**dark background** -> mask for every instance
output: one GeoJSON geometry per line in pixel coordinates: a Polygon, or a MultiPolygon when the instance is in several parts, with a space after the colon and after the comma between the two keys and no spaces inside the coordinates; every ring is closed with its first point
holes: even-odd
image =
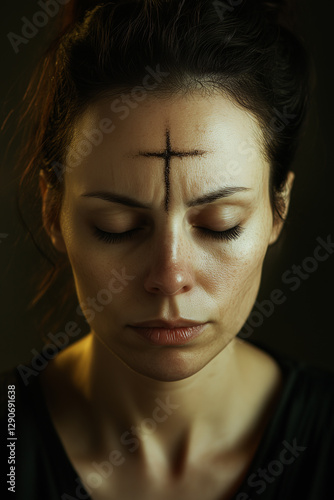
{"type": "MultiPolygon", "coordinates": [[[[264,278],[257,302],[267,300],[274,289],[281,289],[286,298],[284,304],[275,306],[273,313],[267,318],[263,317],[262,325],[254,329],[250,339],[258,340],[284,354],[334,371],[333,355],[334,341],[333,315],[334,305],[333,297],[334,253],[324,262],[320,262],[317,270],[301,281],[297,290],[292,291],[291,286],[283,282],[282,275],[294,265],[302,265],[305,258],[312,257],[319,237],[325,239],[334,233],[333,112],[333,42],[331,34],[333,19],[330,3],[303,0],[300,12],[301,31],[311,52],[316,67],[317,79],[309,121],[295,163],[296,178],[291,203],[289,221],[284,234],[275,247],[269,251],[264,267],[264,278]]],[[[5,129],[1,131],[0,226],[0,241],[0,371],[33,359],[32,349],[40,349],[42,345],[39,328],[41,309],[27,310],[27,305],[34,293],[32,278],[42,265],[43,260],[21,225],[15,202],[19,174],[14,171],[14,154],[20,146],[18,138],[7,148],[17,128],[18,113],[14,112],[9,118],[5,129]]],[[[5,120],[12,108],[16,108],[23,94],[31,72],[45,46],[46,40],[52,27],[52,20],[26,45],[20,45],[19,53],[15,54],[7,37],[8,32],[21,33],[22,17],[32,18],[35,12],[41,10],[36,1],[17,0],[1,5],[1,76],[0,87],[3,100],[0,110],[0,124],[5,120]]],[[[46,303],[59,302],[62,292],[61,287],[52,291],[46,303]]],[[[64,321],[72,320],[79,323],[79,319],[74,310],[64,321]]],[[[61,331],[51,328],[43,333],[61,331]]]]}

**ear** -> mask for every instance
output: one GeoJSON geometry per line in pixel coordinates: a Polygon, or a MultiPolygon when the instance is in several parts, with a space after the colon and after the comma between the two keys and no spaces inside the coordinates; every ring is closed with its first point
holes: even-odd
{"type": "Polygon", "coordinates": [[[274,244],[278,239],[280,235],[283,228],[286,217],[287,217],[290,201],[292,189],[295,177],[295,174],[291,171],[289,171],[287,177],[286,183],[284,189],[282,193],[282,197],[284,202],[284,212],[282,213],[283,221],[279,216],[275,215],[274,218],[271,236],[270,235],[269,245],[274,244]]]}
{"type": "Polygon", "coordinates": [[[50,217],[48,215],[50,211],[53,197],[52,188],[48,182],[44,171],[40,169],[39,178],[39,187],[41,192],[42,202],[42,211],[43,225],[45,230],[49,236],[54,246],[59,252],[63,253],[67,253],[67,250],[60,225],[59,220],[51,222],[50,217]]]}

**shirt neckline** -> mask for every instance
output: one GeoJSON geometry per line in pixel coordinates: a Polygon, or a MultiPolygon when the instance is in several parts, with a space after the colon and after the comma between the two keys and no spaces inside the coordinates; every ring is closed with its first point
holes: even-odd
{"type": "MultiPolygon", "coordinates": [[[[259,348],[271,356],[278,364],[283,375],[281,391],[279,396],[272,411],[272,416],[267,423],[259,444],[255,452],[244,479],[233,498],[247,489],[247,481],[253,469],[259,464],[261,464],[261,457],[266,454],[266,450],[270,447],[271,437],[286,407],[284,403],[288,399],[298,371],[298,362],[284,357],[273,349],[267,347],[261,342],[252,340],[251,344],[259,348]]],[[[57,470],[59,467],[58,461],[61,456],[61,467],[60,472],[64,476],[64,466],[67,469],[66,476],[71,479],[72,484],[68,486],[68,491],[62,491],[61,494],[69,493],[76,487],[81,487],[86,494],[85,499],[92,500],[79,475],[69,458],[60,437],[57,432],[52,421],[51,415],[47,406],[41,384],[40,377],[36,376],[35,384],[31,384],[34,400],[34,406],[38,408],[36,414],[39,421],[39,426],[46,434],[48,441],[48,446],[52,451],[51,457],[57,457],[57,460],[52,460],[52,464],[57,470]]]]}

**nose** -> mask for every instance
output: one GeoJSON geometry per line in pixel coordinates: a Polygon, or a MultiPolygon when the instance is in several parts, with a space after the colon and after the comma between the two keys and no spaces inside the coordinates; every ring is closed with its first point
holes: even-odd
{"type": "Polygon", "coordinates": [[[190,248],[191,243],[186,236],[182,236],[175,230],[156,235],[155,240],[148,255],[148,263],[149,269],[144,281],[145,290],[151,293],[171,296],[190,291],[193,288],[195,280],[194,273],[194,256],[190,248]]]}

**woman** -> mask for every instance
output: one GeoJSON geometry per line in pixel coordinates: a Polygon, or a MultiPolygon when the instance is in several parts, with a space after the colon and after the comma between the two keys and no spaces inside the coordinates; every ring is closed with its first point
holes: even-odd
{"type": "MultiPolygon", "coordinates": [[[[44,228],[59,256],[59,264],[70,263],[81,312],[90,326],[90,333],[60,352],[41,369],[17,370],[3,377],[3,383],[15,392],[17,428],[17,457],[11,475],[19,499],[206,499],[314,499],[329,498],[333,399],[333,376],[285,359],[237,337],[253,307],[260,284],[263,261],[268,248],[278,240],[287,214],[294,177],[291,167],[308,100],[308,62],[301,44],[281,19],[279,4],[254,0],[226,3],[203,0],[146,2],[105,2],[72,21],[65,15],[62,33],[48,51],[40,76],[39,91],[30,108],[37,113],[26,177],[39,177],[44,228]]],[[[68,337],[76,337],[73,322],[66,330],[68,337]]]]}

